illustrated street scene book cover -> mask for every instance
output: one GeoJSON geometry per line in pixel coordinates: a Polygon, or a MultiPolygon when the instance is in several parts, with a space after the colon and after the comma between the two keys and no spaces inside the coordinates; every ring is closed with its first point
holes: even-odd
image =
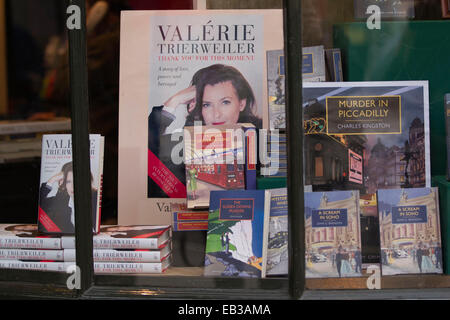
{"type": "MultiPolygon", "coordinates": [[[[68,134],[44,135],[42,139],[42,150],[40,180],[39,199],[38,225],[39,231],[46,233],[67,234],[74,234],[75,230],[75,219],[74,196],[72,152],[72,136],[68,134]]],[[[101,135],[95,134],[89,135],[90,145],[90,166],[91,170],[92,206],[92,221],[94,234],[99,231],[101,212],[101,189],[103,169],[103,161],[104,139],[101,135]]]]}
{"type": "Polygon", "coordinates": [[[256,189],[256,166],[257,162],[256,141],[256,131],[253,124],[237,124],[235,125],[201,126],[184,127],[184,141],[185,145],[184,156],[184,161],[186,169],[187,193],[187,208],[209,208],[210,191],[217,190],[256,189]]]}
{"type": "Polygon", "coordinates": [[[288,203],[287,188],[279,188],[277,189],[270,189],[270,213],[267,258],[267,275],[288,275],[288,203]]]}
{"type": "Polygon", "coordinates": [[[121,11],[121,59],[120,63],[118,220],[118,224],[170,224],[172,219],[173,207],[186,201],[185,169],[183,162],[183,127],[193,125],[195,121],[201,121],[203,125],[210,125],[242,123],[253,123],[257,129],[268,127],[266,51],[283,47],[283,25],[282,10],[174,10],[170,11],[121,11]]]}
{"type": "Polygon", "coordinates": [[[359,190],[352,190],[350,191],[310,192],[305,192],[305,239],[306,278],[318,278],[357,277],[362,275],[361,239],[360,226],[359,199],[359,190]]]}
{"type": "Polygon", "coordinates": [[[428,81],[397,81],[393,82],[335,82],[303,83],[303,99],[305,138],[305,184],[313,186],[313,191],[328,190],[358,190],[363,194],[375,193],[378,189],[424,187],[431,187],[428,85],[428,81]]]}
{"type": "MultiPolygon", "coordinates": [[[[269,129],[286,129],[285,96],[285,73],[284,50],[279,49],[277,50],[271,50],[267,51],[267,83],[268,97],[269,129]]],[[[324,48],[323,46],[316,46],[312,47],[302,47],[303,54],[302,65],[302,73],[303,81],[308,82],[326,81],[327,77],[327,67],[324,48]]],[[[340,50],[336,49],[331,53],[330,58],[331,63],[333,81],[342,81],[342,66],[339,70],[340,62],[340,50]]]]}
{"type": "Polygon", "coordinates": [[[445,94],[444,98],[445,108],[445,114],[446,136],[447,156],[447,180],[450,180],[450,92],[449,94],[445,94]]]}
{"type": "Polygon", "coordinates": [[[276,129],[274,130],[269,130],[267,136],[260,134],[259,139],[259,148],[260,162],[260,175],[268,177],[287,177],[287,142],[286,133],[280,130],[276,129]]]}
{"type": "Polygon", "coordinates": [[[50,235],[39,232],[37,224],[0,224],[0,248],[5,249],[9,248],[12,249],[61,249],[61,237],[58,235],[50,235]]]}
{"type": "Polygon", "coordinates": [[[267,58],[267,81],[269,112],[270,129],[286,128],[285,109],[285,75],[284,52],[283,50],[271,50],[266,52],[267,58]]]}
{"type": "Polygon", "coordinates": [[[302,76],[304,82],[321,82],[326,81],[326,73],[325,56],[324,45],[319,46],[305,47],[302,48],[302,76]]]}
{"type": "Polygon", "coordinates": [[[204,274],[205,276],[246,277],[264,278],[266,274],[268,236],[270,208],[270,190],[241,190],[237,191],[211,191],[209,223],[207,235],[204,274]]]}
{"type": "Polygon", "coordinates": [[[428,188],[388,189],[381,189],[377,191],[380,231],[381,259],[381,275],[443,273],[439,210],[438,188],[428,188]]]}
{"type": "MultiPolygon", "coordinates": [[[[167,241],[169,241],[171,234],[171,226],[143,226],[145,225],[133,226],[112,225],[110,226],[102,226],[99,233],[93,236],[93,245],[94,249],[159,249],[163,247],[167,241]]],[[[61,239],[62,249],[75,249],[75,236],[62,236],[61,239]]]]}

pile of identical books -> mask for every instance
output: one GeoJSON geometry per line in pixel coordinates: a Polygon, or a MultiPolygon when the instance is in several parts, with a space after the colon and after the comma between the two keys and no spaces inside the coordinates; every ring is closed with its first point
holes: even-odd
{"type": "Polygon", "coordinates": [[[266,157],[265,161],[261,161],[261,176],[270,177],[287,177],[287,143],[286,134],[284,131],[276,130],[269,130],[267,138],[267,148],[266,157]]]}
{"type": "MultiPolygon", "coordinates": [[[[95,274],[110,273],[163,273],[171,263],[171,226],[102,226],[99,233],[93,236],[93,249],[94,270],[95,274]]],[[[71,266],[76,264],[75,236],[41,234],[38,230],[37,225],[33,224],[0,224],[0,268],[7,269],[18,269],[63,272],[68,272],[71,266]]]]}

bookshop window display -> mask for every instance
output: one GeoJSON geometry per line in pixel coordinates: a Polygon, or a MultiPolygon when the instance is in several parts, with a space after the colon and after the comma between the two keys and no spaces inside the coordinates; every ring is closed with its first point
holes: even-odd
{"type": "Polygon", "coordinates": [[[359,289],[450,288],[446,259],[448,198],[445,153],[444,97],[448,100],[447,80],[439,72],[448,62],[438,37],[449,27],[440,1],[383,2],[344,0],[337,8],[335,1],[290,1],[259,4],[259,8],[235,9],[239,5],[206,0],[206,10],[197,10],[198,2],[172,3],[163,8],[132,1],[72,1],[86,16],[86,30],[68,30],[68,47],[54,39],[53,46],[67,62],[65,68],[55,68],[44,82],[47,95],[58,93],[69,112],[55,116],[71,116],[72,128],[39,129],[39,178],[35,187],[37,197],[33,219],[23,220],[29,225],[5,219],[0,232],[2,280],[13,274],[39,282],[57,282],[69,298],[78,294],[72,288],[90,289],[87,296],[120,296],[155,295],[165,297],[193,296],[198,298],[228,296],[238,288],[240,297],[299,298],[305,288],[305,298],[327,293],[316,289],[359,289]],[[81,286],[66,281],[76,270],[81,267],[81,286]],[[294,20],[301,6],[302,20],[294,20]]]}

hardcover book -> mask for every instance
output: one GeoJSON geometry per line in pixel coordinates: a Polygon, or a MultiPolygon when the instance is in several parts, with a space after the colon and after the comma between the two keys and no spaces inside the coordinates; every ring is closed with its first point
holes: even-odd
{"type": "Polygon", "coordinates": [[[381,260],[381,271],[382,275],[439,273],[443,272],[438,193],[437,188],[409,188],[407,189],[381,189],[377,191],[380,232],[381,260]]]}
{"type": "Polygon", "coordinates": [[[64,250],[53,250],[45,249],[39,250],[17,249],[0,249],[0,260],[24,260],[47,261],[64,261],[64,250]]]}
{"type": "Polygon", "coordinates": [[[184,140],[185,144],[184,157],[186,169],[187,193],[187,208],[209,208],[210,192],[216,190],[256,189],[256,130],[252,124],[239,124],[233,125],[184,127],[184,140]]]}
{"type": "Polygon", "coordinates": [[[395,81],[393,82],[338,82],[304,83],[303,90],[303,97],[305,144],[305,184],[312,185],[314,191],[327,190],[358,190],[363,194],[374,194],[378,189],[422,187],[431,187],[428,81],[395,81]]]}
{"type": "Polygon", "coordinates": [[[119,155],[118,224],[146,224],[159,225],[172,223],[173,205],[184,203],[186,199],[185,168],[183,161],[183,126],[193,126],[196,120],[205,125],[252,123],[257,128],[268,128],[266,51],[283,47],[283,26],[282,10],[174,10],[170,11],[122,11],[121,28],[120,92],[119,111],[119,155]],[[232,100],[224,99],[225,92],[232,100]],[[220,110],[233,111],[224,113],[220,110]]]}
{"type": "Polygon", "coordinates": [[[38,231],[38,226],[35,224],[0,224],[0,248],[21,249],[61,249],[61,237],[57,235],[48,235],[38,231]]]}
{"type": "Polygon", "coordinates": [[[270,192],[266,190],[235,190],[231,191],[211,191],[208,232],[207,234],[204,276],[247,277],[264,278],[266,274],[270,205],[270,192]]]}
{"type": "Polygon", "coordinates": [[[353,190],[351,191],[309,192],[305,192],[305,250],[306,270],[305,274],[306,278],[318,278],[357,277],[362,276],[361,237],[360,226],[359,199],[359,190],[353,190]]]}
{"type": "Polygon", "coordinates": [[[0,269],[14,269],[29,270],[40,271],[63,272],[67,272],[67,263],[60,261],[54,262],[56,261],[38,261],[16,260],[0,260],[0,269]]]}
{"type": "Polygon", "coordinates": [[[287,188],[279,188],[277,189],[270,189],[270,208],[269,233],[267,259],[267,275],[288,275],[288,203],[287,188]]]}
{"type": "MultiPolygon", "coordinates": [[[[169,241],[171,234],[171,226],[119,226],[102,226],[99,233],[93,236],[93,245],[94,249],[159,249],[163,247],[167,241],[169,241]]],[[[61,242],[63,249],[75,249],[75,236],[61,236],[61,242]]]]}
{"type": "MultiPolygon", "coordinates": [[[[94,263],[95,262],[160,262],[167,258],[171,251],[171,247],[169,243],[162,248],[158,250],[138,249],[140,250],[114,249],[94,249],[93,254],[94,263]]],[[[63,252],[64,261],[69,262],[76,262],[76,249],[64,249],[63,252]]]]}
{"type": "MultiPolygon", "coordinates": [[[[75,218],[74,195],[72,154],[72,136],[69,134],[57,134],[55,135],[44,135],[42,139],[42,151],[39,195],[38,226],[40,232],[52,234],[74,234],[75,230],[75,218]]],[[[95,134],[89,135],[90,143],[90,157],[92,202],[92,215],[93,233],[99,232],[101,210],[101,191],[103,168],[104,138],[101,135],[95,134]]]]}

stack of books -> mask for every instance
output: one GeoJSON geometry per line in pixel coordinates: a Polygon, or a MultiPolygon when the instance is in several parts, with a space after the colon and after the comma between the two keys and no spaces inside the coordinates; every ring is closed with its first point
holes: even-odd
{"type": "MultiPolygon", "coordinates": [[[[171,226],[103,226],[99,234],[94,235],[93,242],[94,271],[96,274],[109,273],[162,273],[169,267],[171,260],[171,226]]],[[[38,231],[37,225],[11,225],[1,224],[0,229],[0,268],[7,269],[20,269],[46,271],[67,272],[71,266],[76,263],[75,236],[44,235],[38,231]]]]}
{"type": "Polygon", "coordinates": [[[261,161],[261,175],[268,177],[287,177],[287,142],[286,133],[276,130],[269,130],[267,138],[267,150],[266,157],[265,161],[261,161]]]}

